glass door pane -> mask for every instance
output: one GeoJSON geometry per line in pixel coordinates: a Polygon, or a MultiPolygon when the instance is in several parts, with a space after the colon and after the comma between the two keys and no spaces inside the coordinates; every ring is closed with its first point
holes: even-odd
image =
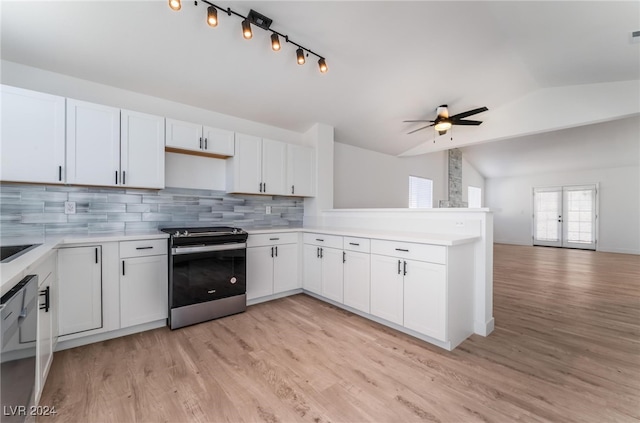
{"type": "Polygon", "coordinates": [[[595,201],[596,191],[595,186],[586,186],[581,187],[564,187],[563,192],[564,219],[563,236],[563,246],[572,248],[595,249],[595,222],[596,218],[595,209],[595,201]]]}
{"type": "Polygon", "coordinates": [[[547,246],[562,246],[562,187],[555,187],[553,188],[534,188],[534,227],[533,244],[547,246]]]}

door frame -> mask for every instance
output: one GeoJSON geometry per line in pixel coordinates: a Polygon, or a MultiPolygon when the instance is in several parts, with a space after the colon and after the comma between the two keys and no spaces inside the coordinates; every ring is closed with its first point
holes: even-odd
{"type": "Polygon", "coordinates": [[[572,184],[531,187],[531,246],[552,246],[557,247],[582,249],[598,251],[599,227],[599,182],[588,184],[572,184]],[[587,246],[576,243],[568,243],[566,240],[567,227],[565,224],[565,213],[566,203],[565,192],[579,189],[594,189],[594,221],[593,225],[594,237],[594,243],[587,246]],[[559,227],[560,238],[560,242],[536,242],[535,237],[535,216],[536,212],[535,203],[535,191],[559,191],[560,195],[560,229],[559,227]]]}

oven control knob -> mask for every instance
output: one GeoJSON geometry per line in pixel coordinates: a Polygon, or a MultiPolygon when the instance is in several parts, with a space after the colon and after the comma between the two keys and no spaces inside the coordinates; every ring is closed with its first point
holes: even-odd
{"type": "Polygon", "coordinates": [[[181,236],[179,231],[176,231],[174,235],[174,237],[179,237],[181,236]]]}
{"type": "Polygon", "coordinates": [[[185,230],[182,235],[183,236],[188,236],[188,232],[189,231],[185,230]]]}

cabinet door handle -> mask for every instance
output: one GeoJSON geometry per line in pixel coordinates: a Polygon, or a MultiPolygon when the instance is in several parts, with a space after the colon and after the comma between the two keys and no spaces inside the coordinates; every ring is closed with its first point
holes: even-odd
{"type": "Polygon", "coordinates": [[[317,258],[320,258],[320,249],[321,248],[317,247],[317,258]]]}
{"type": "Polygon", "coordinates": [[[324,242],[324,239],[322,239],[316,238],[316,241],[320,242],[324,242]]]}
{"type": "Polygon", "coordinates": [[[403,249],[397,248],[394,250],[402,252],[409,252],[409,250],[407,249],[403,249]]]}
{"type": "Polygon", "coordinates": [[[346,261],[346,252],[343,251],[343,263],[347,262],[346,261]]]}
{"type": "Polygon", "coordinates": [[[263,192],[267,193],[266,192],[266,183],[267,182],[263,183],[263,192]]]}
{"type": "Polygon", "coordinates": [[[136,247],[136,250],[143,250],[152,249],[155,247],[151,246],[146,246],[144,247],[136,247]]]}
{"type": "Polygon", "coordinates": [[[207,144],[208,146],[207,139],[206,137],[204,140],[204,149],[206,150],[208,149],[207,144]]]}
{"type": "Polygon", "coordinates": [[[58,166],[59,180],[60,181],[62,181],[62,166],[58,166]]]}
{"type": "Polygon", "coordinates": [[[199,139],[200,144],[199,148],[202,149],[203,147],[203,142],[202,142],[203,140],[201,136],[199,139]]]}
{"type": "Polygon", "coordinates": [[[124,277],[125,273],[125,262],[123,259],[122,264],[122,274],[124,277]]]}
{"type": "Polygon", "coordinates": [[[259,184],[259,192],[263,192],[262,189],[262,185],[263,185],[261,181],[259,184]]]}
{"type": "Polygon", "coordinates": [[[274,255],[274,247],[271,247],[271,256],[273,259],[274,255]]]}
{"type": "Polygon", "coordinates": [[[95,262],[97,265],[98,261],[98,249],[96,246],[95,251],[95,262]]]}
{"type": "Polygon", "coordinates": [[[320,248],[320,258],[323,258],[323,248],[320,248]]]}
{"type": "Polygon", "coordinates": [[[407,263],[406,261],[402,262],[404,263],[403,268],[403,275],[407,275],[407,263]]]}
{"type": "Polygon", "coordinates": [[[400,274],[401,272],[401,260],[398,260],[398,269],[397,273],[400,274]]]}
{"type": "Polygon", "coordinates": [[[118,183],[118,172],[116,169],[115,174],[115,185],[119,184],[118,183]]]}
{"type": "Polygon", "coordinates": [[[278,249],[276,245],[275,248],[275,256],[278,257],[278,249]]]}
{"type": "Polygon", "coordinates": [[[122,185],[125,185],[126,184],[125,180],[126,182],[126,171],[122,171],[122,185]]]}
{"type": "Polygon", "coordinates": [[[291,195],[292,194],[296,193],[295,192],[294,185],[292,185],[291,195]]]}
{"type": "Polygon", "coordinates": [[[350,242],[349,245],[355,246],[359,246],[361,244],[357,243],[354,243],[350,242]]]}
{"type": "Polygon", "coordinates": [[[275,241],[275,240],[279,240],[281,238],[275,237],[277,238],[270,238],[270,240],[275,241]]]}
{"type": "Polygon", "coordinates": [[[49,312],[50,304],[50,288],[48,285],[44,290],[40,291],[39,295],[45,297],[45,303],[40,305],[39,309],[44,310],[46,311],[44,312],[49,312]]]}

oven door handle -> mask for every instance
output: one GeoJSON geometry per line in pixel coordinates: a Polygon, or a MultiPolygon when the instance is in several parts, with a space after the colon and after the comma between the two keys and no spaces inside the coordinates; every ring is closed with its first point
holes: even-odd
{"type": "Polygon", "coordinates": [[[172,255],[179,255],[201,253],[206,252],[210,252],[232,250],[240,250],[246,248],[246,243],[236,243],[234,244],[228,244],[214,245],[204,246],[190,247],[186,246],[182,247],[173,247],[171,251],[172,251],[172,255]]]}

